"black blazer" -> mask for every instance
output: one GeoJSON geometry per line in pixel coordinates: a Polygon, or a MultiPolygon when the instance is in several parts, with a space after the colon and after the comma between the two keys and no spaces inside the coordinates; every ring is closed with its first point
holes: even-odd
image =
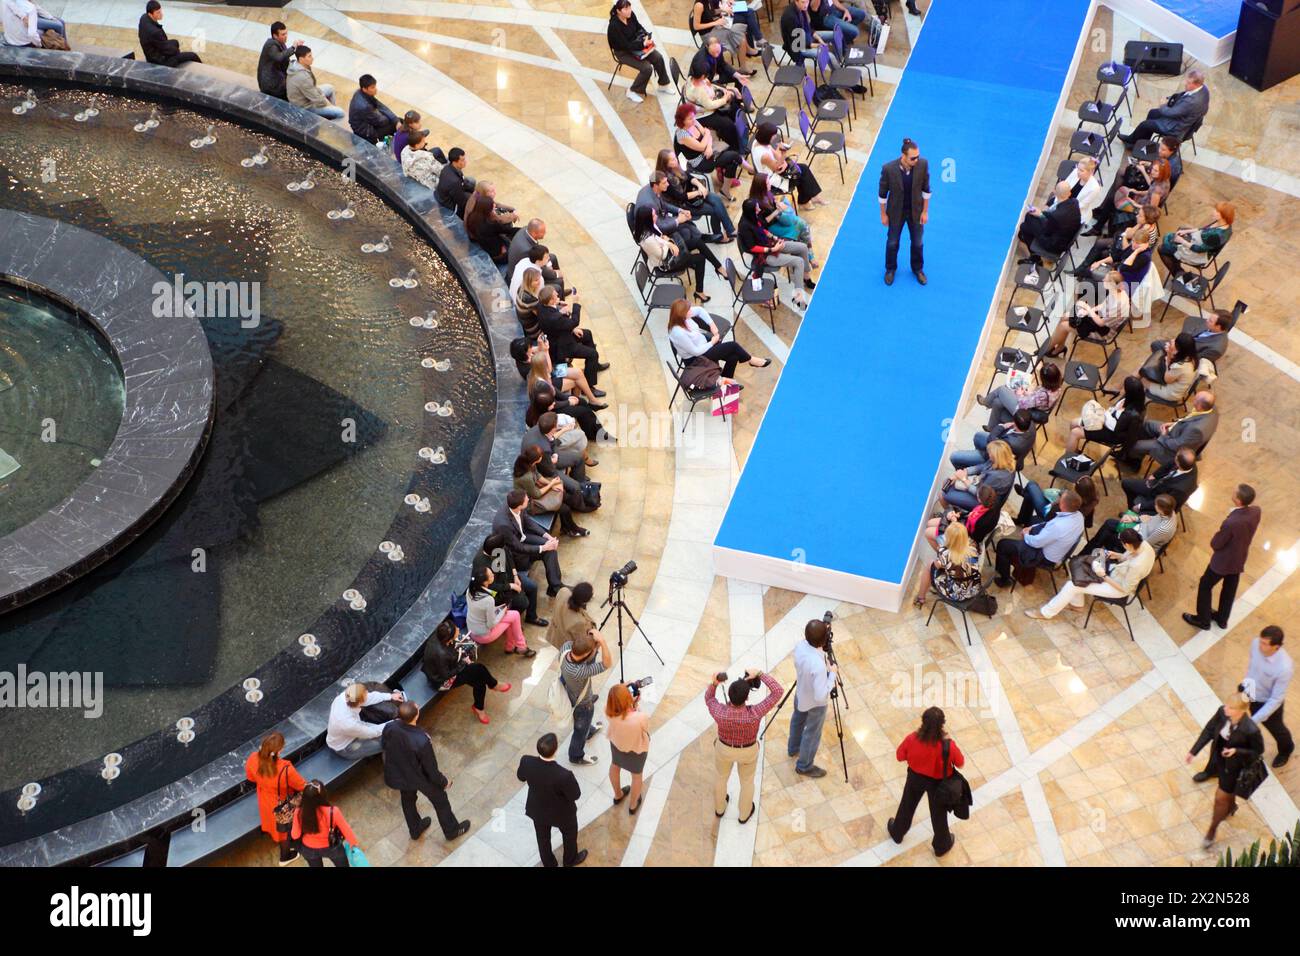
{"type": "Polygon", "coordinates": [[[573,354],[574,347],[579,344],[572,331],[580,324],[581,304],[574,303],[569,313],[565,313],[555,306],[540,305],[537,311],[537,325],[548,337],[550,355],[553,364],[567,363],[573,354]]]}
{"type": "Polygon", "coordinates": [[[439,771],[429,735],[420,727],[393,720],[386,724],[381,736],[385,783],[391,788],[399,790],[414,790],[429,786],[442,791],[447,785],[447,780],[439,771]]]}
{"type": "Polygon", "coordinates": [[[1224,520],[1219,530],[1211,540],[1212,555],[1209,569],[1221,575],[1240,574],[1244,569],[1251,542],[1261,519],[1261,509],[1255,505],[1242,508],[1234,508],[1224,520]]]}
{"type": "Polygon", "coordinates": [[[1155,480],[1143,496],[1153,498],[1160,494],[1168,494],[1172,496],[1179,507],[1183,506],[1192,493],[1196,490],[1198,483],[1198,470],[1195,465],[1187,474],[1175,475],[1176,465],[1172,463],[1159,468],[1154,474],[1155,480]]]}
{"type": "MultiPolygon", "coordinates": [[[[1254,759],[1263,755],[1265,747],[1262,734],[1257,725],[1249,715],[1245,715],[1223,743],[1224,748],[1237,748],[1233,757],[1225,758],[1228,771],[1245,766],[1254,759]]],[[[1217,738],[1226,717],[1224,708],[1220,706],[1203,728],[1190,752],[1194,755],[1217,738]]]]}
{"type": "Polygon", "coordinates": [[[576,802],[580,795],[580,788],[574,774],[566,768],[536,756],[526,755],[521,758],[517,773],[518,779],[528,785],[525,812],[528,817],[536,821],[556,825],[567,823],[576,823],[577,811],[576,802]]]}
{"type": "Polygon", "coordinates": [[[465,205],[471,190],[467,187],[463,172],[450,163],[446,163],[441,170],[435,192],[436,199],[443,207],[456,210],[457,214],[463,216],[465,205]]]}
{"type": "MultiPolygon", "coordinates": [[[[891,223],[901,223],[904,199],[903,192],[905,180],[901,164],[901,158],[896,158],[882,165],[878,194],[880,199],[884,200],[887,217],[891,223]]],[[[911,175],[911,202],[909,219],[911,224],[918,224],[921,213],[925,206],[925,195],[930,193],[930,183],[928,171],[928,161],[923,157],[919,157],[911,175]]]]}
{"type": "Polygon", "coordinates": [[[1043,247],[1054,253],[1062,253],[1070,246],[1081,224],[1081,214],[1077,199],[1072,197],[1054,205],[1044,213],[1044,230],[1039,238],[1043,247]]]}
{"type": "Polygon", "coordinates": [[[536,520],[526,513],[521,514],[523,535],[520,531],[507,504],[503,502],[502,507],[493,518],[492,531],[504,534],[506,541],[506,545],[518,567],[527,567],[540,552],[540,548],[545,539],[545,530],[536,520]]]}
{"type": "Polygon", "coordinates": [[[179,54],[179,42],[169,39],[163,27],[146,13],[141,15],[138,26],[139,40],[146,59],[150,63],[168,65],[169,60],[179,54]]]}

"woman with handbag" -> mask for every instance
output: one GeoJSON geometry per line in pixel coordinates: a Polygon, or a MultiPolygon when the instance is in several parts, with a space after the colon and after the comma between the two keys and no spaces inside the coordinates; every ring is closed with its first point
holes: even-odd
{"type": "Polygon", "coordinates": [[[974,597],[982,591],[982,580],[979,568],[980,555],[974,546],[964,523],[959,521],[951,521],[944,530],[943,541],[938,547],[936,557],[929,563],[926,571],[922,574],[919,589],[913,603],[916,608],[923,608],[928,594],[931,588],[945,599],[956,601],[964,601],[974,597]]]}
{"type": "Polygon", "coordinates": [[[826,205],[826,201],[820,197],[822,189],[810,169],[789,157],[793,147],[782,142],[777,125],[766,121],[755,128],[751,150],[751,160],[755,175],[761,174],[780,177],[780,181],[771,181],[770,186],[782,192],[797,190],[798,204],[810,208],[826,205]]]}
{"type": "Polygon", "coordinates": [[[816,261],[812,251],[811,229],[806,221],[795,213],[789,203],[784,199],[778,199],[771,190],[768,176],[760,173],[753,177],[748,198],[756,203],[758,214],[772,233],[780,238],[796,241],[808,247],[810,265],[815,269],[816,261]]]}
{"type": "Polygon", "coordinates": [[[322,868],[324,859],[328,859],[337,867],[349,867],[347,844],[360,849],[359,843],[343,812],[332,804],[323,783],[313,779],[304,787],[301,804],[295,812],[292,820],[291,837],[300,844],[302,854],[311,868],[322,868]]]}
{"type": "Polygon", "coordinates": [[[694,300],[699,303],[706,303],[711,297],[704,293],[704,271],[706,259],[712,263],[719,277],[725,279],[720,262],[705,243],[695,250],[681,248],[660,231],[657,225],[657,212],[651,206],[643,206],[635,210],[634,238],[644,253],[651,270],[661,275],[678,274],[692,269],[694,277],[694,300]]]}
{"type": "Polygon", "coordinates": [[[1145,386],[1139,376],[1126,376],[1121,397],[1107,410],[1093,400],[1085,404],[1080,418],[1072,422],[1065,443],[1066,457],[1077,454],[1085,442],[1094,442],[1115,449],[1118,458],[1127,458],[1129,447],[1144,436],[1142,430],[1147,399],[1145,386]]]}
{"type": "Polygon", "coordinates": [[[1158,249],[1158,253],[1170,276],[1187,281],[1191,279],[1191,271],[1183,266],[1203,267],[1224,248],[1231,237],[1235,215],[1235,206],[1228,202],[1220,202],[1214,205],[1214,220],[1199,229],[1184,228],[1165,234],[1158,249]]]}
{"type": "Polygon", "coordinates": [[[760,212],[759,202],[747,198],[742,205],[742,213],[738,229],[738,248],[751,254],[753,258],[753,275],[789,268],[794,291],[791,298],[792,304],[799,309],[807,309],[808,300],[804,290],[813,290],[816,284],[810,277],[812,268],[811,253],[806,245],[777,237],[770,230],[760,212]]]}
{"type": "Polygon", "coordinates": [[[297,846],[289,837],[293,814],[300,801],[306,783],[290,761],[280,756],[285,744],[284,735],[273,731],[264,738],[258,751],[251,753],[246,762],[246,777],[256,785],[261,829],[279,845],[279,864],[283,866],[296,860],[299,854],[297,846]]]}
{"type": "Polygon", "coordinates": [[[771,359],[753,357],[735,341],[723,342],[708,313],[697,307],[693,308],[683,299],[678,299],[670,307],[667,329],[669,341],[684,364],[690,365],[700,361],[712,361],[721,365],[721,375],[729,379],[734,377],[737,365],[743,363],[756,368],[764,368],[771,365],[771,359]]]}
{"type": "Polygon", "coordinates": [[[716,142],[714,132],[701,124],[696,115],[696,106],[691,103],[681,103],[675,113],[674,148],[685,157],[688,168],[700,173],[713,173],[718,191],[725,199],[730,200],[729,185],[737,185],[741,156],[739,152],[719,136],[716,142]]]}
{"type": "Polygon", "coordinates": [[[1047,358],[1063,357],[1067,354],[1069,336],[1072,330],[1080,339],[1104,339],[1128,322],[1131,315],[1131,299],[1121,275],[1117,270],[1107,273],[1102,283],[1103,301],[1097,305],[1087,302],[1083,292],[1076,303],[1074,313],[1067,321],[1059,322],[1051,337],[1043,354],[1047,358]]]}
{"type": "Polygon", "coordinates": [[[1265,747],[1261,731],[1249,715],[1250,699],[1239,692],[1228,696],[1206,724],[1184,760],[1189,765],[1208,742],[1211,746],[1211,754],[1206,768],[1194,776],[1196,783],[1218,776],[1218,782],[1211,822],[1203,841],[1204,848],[1209,849],[1213,844],[1219,825],[1237,810],[1237,797],[1248,798],[1268,774],[1263,762],[1265,747]]]}
{"type": "Polygon", "coordinates": [[[579,526],[573,516],[575,503],[579,510],[586,510],[582,502],[581,492],[577,490],[567,491],[560,475],[544,476],[539,473],[538,466],[544,457],[539,445],[530,445],[516,458],[513,468],[514,487],[523,491],[529,498],[529,514],[535,517],[546,516],[548,523],[551,515],[558,513],[563,536],[579,538],[588,536],[590,532],[579,526]]]}
{"type": "Polygon", "coordinates": [[[942,805],[936,791],[943,780],[950,775],[947,770],[964,766],[964,755],[944,731],[945,715],[939,707],[931,707],[923,712],[919,729],[906,737],[897,748],[896,759],[908,765],[904,788],[896,814],[888,820],[887,831],[894,842],[901,844],[911,825],[913,816],[922,796],[927,796],[933,831],[932,846],[936,856],[941,857],[952,848],[956,838],[950,833],[947,817],[950,807],[942,805]],[[948,750],[947,767],[944,758],[945,744],[948,750]]]}
{"type": "Polygon", "coordinates": [[[1136,530],[1130,528],[1120,533],[1119,539],[1123,548],[1122,553],[1106,552],[1092,558],[1086,583],[1076,583],[1073,572],[1070,580],[1063,584],[1051,600],[1038,609],[1030,608],[1025,610],[1025,616],[1038,620],[1050,620],[1068,605],[1074,610],[1083,610],[1085,606],[1085,594],[1108,598],[1127,598],[1134,594],[1155,565],[1155,551],[1136,530]]]}
{"type": "Polygon", "coordinates": [[[512,684],[498,682],[487,667],[477,661],[478,645],[459,630],[451,619],[447,618],[442,621],[425,645],[422,663],[422,670],[434,688],[445,693],[461,686],[470,686],[473,691],[472,712],[481,724],[489,724],[490,720],[485,711],[486,693],[488,689],[504,694],[512,689],[512,684]]]}
{"type": "Polygon", "coordinates": [[[991,486],[998,495],[999,502],[1004,502],[1012,487],[1017,469],[1014,453],[1005,441],[995,439],[986,445],[987,460],[969,468],[957,470],[944,486],[943,499],[947,504],[962,511],[970,511],[979,504],[978,493],[980,487],[991,486]]]}
{"type": "Polygon", "coordinates": [[[655,171],[664,173],[667,178],[667,187],[663,196],[668,202],[691,211],[694,218],[705,216],[710,217],[722,232],[707,236],[705,241],[725,244],[735,240],[735,226],[721,197],[709,189],[706,178],[695,179],[682,170],[674,153],[670,150],[664,149],[659,152],[655,171]]]}
{"type": "Polygon", "coordinates": [[[505,654],[517,653],[526,658],[535,657],[537,652],[528,647],[521,625],[519,612],[506,606],[498,606],[495,601],[495,593],[490,589],[495,577],[490,566],[484,566],[473,573],[467,595],[467,629],[472,640],[479,645],[490,644],[504,633],[506,637],[505,654]]]}

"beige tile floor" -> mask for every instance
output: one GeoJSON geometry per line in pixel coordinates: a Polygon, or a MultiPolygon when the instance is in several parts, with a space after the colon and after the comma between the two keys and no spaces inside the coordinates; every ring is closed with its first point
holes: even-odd
{"type": "MultiPolygon", "coordinates": [[[[939,613],[930,626],[911,609],[896,615],[845,605],[838,608],[837,644],[846,687],[845,746],[849,783],[843,782],[834,737],[828,730],[821,755],[833,771],[821,781],[799,778],[782,752],[789,712],[778,717],[764,767],[752,858],[754,866],[834,865],[880,843],[903,783],[893,747],[916,723],[917,709],[890,701],[899,674],[971,675],[960,627],[939,613]]],[[[1181,758],[1200,723],[1165,686],[1037,774],[1067,865],[1208,865],[1197,838],[1209,819],[1210,792],[1193,784],[1181,758]]],[[[1300,80],[1259,95],[1229,77],[1225,65],[1208,71],[1215,105],[1197,140],[1200,148],[1238,161],[1226,174],[1192,161],[1170,203],[1166,225],[1201,222],[1211,203],[1226,197],[1238,205],[1238,226],[1230,250],[1234,271],[1221,296],[1251,303],[1244,331],[1280,356],[1300,363],[1300,341],[1290,321],[1300,290],[1291,265],[1297,260],[1299,199],[1260,183],[1245,163],[1296,176],[1300,168],[1300,80]]],[[[1235,344],[1221,364],[1218,391],[1223,424],[1201,467],[1203,495],[1154,583],[1153,618],[1180,646],[1192,636],[1178,615],[1189,606],[1209,542],[1237,481],[1249,480],[1259,489],[1265,518],[1242,583],[1243,593],[1300,539],[1300,518],[1288,508],[1295,447],[1300,446],[1300,382],[1235,344]]],[[[1031,622],[1019,612],[1047,596],[1042,584],[1003,600],[999,617],[978,621],[981,639],[1030,752],[1040,749],[1148,673],[1152,664],[1115,618],[1099,613],[1086,634],[1068,613],[1054,622],[1031,622]]],[[[496,181],[503,200],[544,219],[614,371],[607,381],[621,416],[660,412],[668,396],[651,341],[638,335],[641,314],[597,236],[499,155],[471,123],[457,129],[428,119],[435,141],[468,149],[473,174],[496,181]]],[[[622,129],[604,123],[576,75],[421,39],[388,36],[504,114],[628,177],[634,173],[619,140],[624,133],[648,162],[668,139],[658,103],[630,104],[617,86],[607,98],[622,129]]],[[[599,453],[606,507],[586,520],[593,536],[564,546],[565,577],[594,579],[630,556],[642,567],[627,595],[633,607],[643,607],[657,571],[673,507],[675,465],[672,447],[620,447],[599,453]]],[[[491,700],[492,725],[473,722],[466,697],[452,696],[424,713],[457,810],[482,827],[516,790],[513,768],[547,721],[540,705],[491,700]]],[[[683,748],[645,865],[712,866],[719,826],[712,812],[711,734],[683,748]]],[[[1023,794],[1015,788],[956,825],[956,849],[936,862],[926,841],[890,859],[890,865],[1043,865],[1045,855],[1023,794]]],[[[432,865],[445,859],[450,849],[434,837],[410,843],[396,801],[372,765],[343,787],[337,797],[378,865],[432,865]]],[[[685,660],[653,712],[652,733],[663,727],[700,693],[709,676],[731,657],[731,617],[726,580],[716,578],[685,660]]],[[[369,29],[400,28],[557,60],[548,38],[528,22],[495,24],[474,19],[467,3],[464,17],[348,12],[369,29]]],[[[1266,622],[1287,622],[1300,600],[1300,581],[1293,574],[1233,631],[1194,663],[1215,694],[1228,693],[1243,673],[1247,643],[1266,622]]],[[[967,775],[976,789],[1014,764],[1001,728],[983,706],[945,703],[950,728],[968,756],[967,775]]],[[[831,205],[810,214],[817,248],[825,255],[862,168],[852,161],[844,185],[829,164],[817,167],[831,205]]],[[[742,372],[748,389],[731,433],[736,460],[742,466],[777,377],[771,373],[742,372]]],[[[602,814],[581,835],[595,865],[619,864],[636,820],[617,812],[602,814]]],[[[548,31],[581,66],[600,73],[610,68],[604,38],[573,23],[548,31]]],[[[879,81],[848,138],[850,149],[867,153],[892,95],[893,87],[879,81]]],[[[1124,336],[1125,372],[1140,365],[1149,341],[1179,326],[1183,313],[1175,306],[1166,322],[1124,336]]],[[[362,48],[318,22],[310,7],[277,13],[298,34],[362,48]]],[[[1224,826],[1224,838],[1236,846],[1268,835],[1268,826],[1249,806],[1224,826]]],[[[255,835],[217,861],[223,865],[274,865],[268,842],[255,835]]],[[[256,51],[209,43],[205,60],[247,74],[255,67],[256,51]]],[[[804,595],[770,588],[762,597],[764,627],[773,628],[804,595]]],[[[607,3],[535,0],[532,9],[604,20],[607,3]]],[[[1093,72],[1106,55],[1088,48],[1068,102],[1073,106],[1093,92],[1093,72]]],[[[895,5],[894,30],[881,64],[899,69],[906,61],[909,36],[895,5]]],[[[81,43],[133,43],[133,28],[75,26],[81,43]]],[[[656,27],[681,28],[680,3],[652,0],[641,6],[656,27]]],[[[1175,88],[1175,78],[1143,77],[1138,116],[1175,88]]],[[[497,676],[516,682],[541,676],[520,661],[488,655],[497,676]]],[[[1027,475],[1041,480],[1061,450],[1056,432],[1027,475]]],[[[774,333],[788,347],[801,318],[782,307],[774,333]]],[[[354,78],[337,74],[318,56],[316,73],[349,96],[354,78]]],[[[1300,799],[1300,769],[1295,761],[1277,775],[1291,799],[1300,799]]],[[[208,15],[266,21],[270,13],[221,8],[208,15]]],[[[1118,483],[1113,480],[1101,516],[1119,511],[1118,483]]],[[[1068,149],[1062,132],[1045,167],[1052,171],[1068,149]]],[[[1104,6],[1091,26],[1105,36],[1113,24],[1104,6]]],[[[771,354],[744,330],[740,339],[757,355],[771,354]]],[[[1074,395],[1057,420],[1073,418],[1082,401],[1074,395]]],[[[475,0],[478,8],[512,7],[508,0],[475,0]]],[[[772,669],[785,682],[793,676],[787,659],[772,669]]],[[[684,66],[692,48],[668,45],[684,66]]],[[[397,112],[423,105],[385,98],[397,112]]],[[[1300,691],[1292,686],[1289,710],[1300,712],[1300,691]]]]}

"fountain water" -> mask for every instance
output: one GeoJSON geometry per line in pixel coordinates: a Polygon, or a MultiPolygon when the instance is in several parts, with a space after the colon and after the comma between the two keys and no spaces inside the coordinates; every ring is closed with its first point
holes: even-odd
{"type": "Polygon", "coordinates": [[[315,184],[314,182],[315,170],[310,170],[304,180],[291,182],[286,185],[287,190],[292,192],[307,191],[313,189],[315,184]]]}
{"type": "Polygon", "coordinates": [[[362,243],[359,250],[364,253],[385,253],[389,251],[390,247],[390,236],[384,235],[379,243],[362,243]]]}
{"type": "Polygon", "coordinates": [[[254,166],[260,166],[264,165],[268,162],[267,151],[267,147],[264,145],[258,149],[257,153],[250,157],[241,160],[241,166],[245,168],[250,168],[254,166]]]}
{"type": "Polygon", "coordinates": [[[417,277],[417,270],[411,268],[405,278],[399,277],[395,277],[389,280],[390,287],[412,289],[418,287],[419,283],[417,277]]]}
{"type": "Polygon", "coordinates": [[[84,122],[99,115],[99,110],[91,106],[75,114],[74,119],[77,122],[84,122]]]}
{"type": "Polygon", "coordinates": [[[24,100],[17,106],[12,109],[12,112],[17,115],[23,115],[36,107],[35,91],[32,89],[27,89],[25,95],[24,100]]]}
{"type": "Polygon", "coordinates": [[[157,128],[160,124],[156,107],[152,108],[148,118],[140,123],[135,124],[133,128],[135,132],[142,133],[147,132],[157,128]]]}
{"type": "Polygon", "coordinates": [[[208,125],[204,136],[196,138],[190,141],[191,148],[196,149],[200,149],[215,144],[217,140],[215,134],[215,125],[208,125]]]}
{"type": "Polygon", "coordinates": [[[330,210],[327,214],[327,218],[334,220],[349,220],[355,218],[354,204],[350,199],[343,209],[330,210]]]}

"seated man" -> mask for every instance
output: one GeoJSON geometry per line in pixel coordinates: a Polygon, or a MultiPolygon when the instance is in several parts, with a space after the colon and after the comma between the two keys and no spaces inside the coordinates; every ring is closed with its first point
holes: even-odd
{"type": "Polygon", "coordinates": [[[598,373],[609,369],[608,363],[601,363],[597,346],[588,330],[579,326],[581,311],[580,302],[560,304],[557,290],[552,286],[544,286],[539,295],[538,324],[541,331],[547,336],[551,358],[554,365],[571,362],[575,358],[584,359],[584,373],[591,388],[596,388],[598,373]]]}
{"type": "Polygon", "coordinates": [[[533,446],[539,447],[544,455],[559,472],[566,489],[581,492],[578,483],[586,480],[585,450],[587,445],[584,434],[582,442],[564,447],[559,444],[560,435],[565,431],[577,429],[576,422],[563,427],[559,425],[557,414],[551,410],[539,416],[534,426],[525,432],[520,445],[521,453],[533,446]]]}
{"type": "Polygon", "coordinates": [[[527,513],[529,502],[527,495],[519,489],[512,489],[507,495],[502,507],[493,519],[492,530],[502,535],[507,549],[511,552],[515,567],[525,574],[534,562],[539,560],[543,562],[548,583],[547,595],[553,598],[559,589],[566,586],[562,580],[558,556],[558,539],[549,534],[542,525],[527,513]]]}
{"type": "Polygon", "coordinates": [[[373,144],[386,136],[393,135],[396,131],[398,119],[392,111],[377,98],[377,81],[371,74],[363,74],[359,79],[359,88],[354,94],[350,102],[348,113],[349,124],[354,134],[373,144]]]}
{"type": "Polygon", "coordinates": [[[445,208],[454,210],[459,217],[463,218],[466,204],[473,191],[473,186],[469,182],[463,171],[467,164],[467,158],[464,150],[459,147],[453,147],[448,154],[448,162],[441,170],[435,192],[438,203],[445,208]]]}
{"type": "Polygon", "coordinates": [[[1144,422],[1142,428],[1143,439],[1133,443],[1133,453],[1137,461],[1147,455],[1163,466],[1174,461],[1178,450],[1186,446],[1198,452],[1208,443],[1217,428],[1218,414],[1214,407],[1216,398],[1212,392],[1202,390],[1193,397],[1189,414],[1173,422],[1160,423],[1149,421],[1144,422]]]}
{"type": "Polygon", "coordinates": [[[478,575],[483,567],[490,567],[493,571],[497,605],[519,611],[527,624],[542,627],[548,626],[550,622],[537,616],[537,584],[525,574],[520,575],[516,567],[512,553],[506,546],[506,538],[502,533],[494,531],[485,538],[481,550],[474,556],[471,578],[478,575]]]}
{"type": "Polygon", "coordinates": [[[367,721],[362,715],[362,709],[389,701],[400,702],[405,699],[401,691],[389,692],[368,690],[365,684],[357,682],[349,685],[345,691],[336,696],[331,705],[327,723],[326,744],[335,754],[350,760],[361,759],[381,752],[381,737],[385,724],[367,721]]]}
{"type": "Polygon", "coordinates": [[[294,56],[294,50],[302,41],[296,41],[292,46],[287,43],[288,33],[286,25],[281,21],[276,21],[271,25],[269,38],[265,41],[259,57],[257,72],[258,87],[262,93],[281,99],[287,99],[287,70],[294,56]]]}
{"type": "Polygon", "coordinates": [[[1053,598],[1039,609],[1030,608],[1025,611],[1026,616],[1039,620],[1049,620],[1056,616],[1067,604],[1077,611],[1085,607],[1085,594],[1108,598],[1130,598],[1150,573],[1155,563],[1155,552],[1152,546],[1143,540],[1137,531],[1131,528],[1119,533],[1120,550],[1108,552],[1107,560],[1098,582],[1078,585],[1071,580],[1064,583],[1053,598]]]}
{"type": "Polygon", "coordinates": [[[1171,464],[1163,466],[1147,478],[1124,478],[1121,483],[1130,509],[1138,513],[1150,514],[1155,512],[1155,499],[1163,494],[1173,498],[1175,509],[1182,507],[1196,489],[1198,482],[1198,474],[1195,449],[1188,447],[1179,448],[1171,464]]]}
{"type": "Polygon", "coordinates": [[[973,450],[952,452],[950,461],[955,469],[967,469],[977,466],[988,459],[987,447],[990,441],[1000,440],[1007,443],[1015,457],[1017,471],[1022,470],[1025,458],[1033,446],[1036,436],[1035,427],[1028,409],[1016,409],[1010,421],[1000,424],[990,432],[980,431],[975,434],[973,440],[973,450]]]}
{"type": "Polygon", "coordinates": [[[1193,68],[1187,72],[1184,89],[1168,97],[1164,106],[1153,108],[1142,122],[1130,134],[1120,134],[1118,138],[1130,147],[1140,141],[1167,135],[1176,137],[1180,144],[1208,113],[1210,95],[1204,81],[1204,73],[1199,69],[1193,68]]]}
{"type": "MultiPolygon", "coordinates": [[[[540,244],[535,244],[528,251],[526,257],[520,260],[510,276],[509,289],[512,302],[517,302],[520,289],[523,283],[525,273],[530,269],[536,269],[543,277],[543,281],[548,268],[546,264],[551,257],[547,246],[540,244]]],[[[563,299],[565,291],[557,286],[557,290],[563,299]]]]}
{"type": "Polygon", "coordinates": [[[3,27],[3,45],[14,46],[27,46],[39,48],[43,47],[42,34],[50,29],[61,37],[66,45],[67,40],[66,26],[63,20],[55,17],[30,0],[0,0],[0,23],[3,27]]]}
{"type": "Polygon", "coordinates": [[[724,59],[721,40],[715,33],[711,33],[691,60],[688,72],[689,76],[704,76],[717,85],[734,87],[738,90],[741,84],[748,85],[748,78],[754,74],[754,70],[738,70],[724,59]]]}
{"type": "Polygon", "coordinates": [[[1036,240],[1047,252],[1058,256],[1066,251],[1073,242],[1081,223],[1080,203],[1071,195],[1071,187],[1064,181],[1059,181],[1055,187],[1053,203],[1044,211],[1032,206],[1023,218],[1018,234],[1020,240],[1030,250],[1029,255],[1018,260],[1019,264],[1042,264],[1042,258],[1031,250],[1036,240]]]}
{"type": "Polygon", "coordinates": [[[314,58],[311,48],[301,43],[295,50],[295,59],[288,67],[286,83],[286,95],[290,104],[304,108],[327,120],[336,120],[343,117],[344,111],[333,104],[334,90],[331,84],[317,85],[311,68],[314,58]]]}
{"type": "Polygon", "coordinates": [[[634,102],[641,103],[647,90],[651,72],[655,74],[659,87],[658,92],[675,94],[676,90],[669,75],[663,54],[655,48],[654,40],[641,24],[632,9],[630,0],[616,0],[610,14],[607,29],[607,40],[611,53],[616,61],[637,71],[637,76],[628,91],[627,97],[634,102]]]}
{"type": "Polygon", "coordinates": [[[1032,526],[1024,532],[1023,539],[1008,537],[999,541],[996,548],[996,576],[994,583],[1001,587],[1008,587],[1012,584],[1011,575],[1013,567],[1026,568],[1057,565],[1071,553],[1084,531],[1084,519],[1079,509],[1082,503],[1079,494],[1071,489],[1063,492],[1058,500],[1058,513],[1045,523],[1032,526]]]}
{"type": "MultiPolygon", "coordinates": [[[[513,276],[520,261],[528,257],[528,251],[545,240],[547,228],[543,219],[535,218],[529,221],[525,228],[516,233],[510,244],[507,255],[507,274],[513,276]]],[[[549,253],[543,269],[543,283],[554,286],[564,294],[563,278],[556,255],[549,253]]]]}
{"type": "MultiPolygon", "coordinates": [[[[1210,360],[1217,363],[1226,352],[1229,342],[1229,334],[1234,325],[1234,320],[1231,312],[1221,309],[1215,309],[1206,317],[1188,316],[1183,325],[1181,333],[1193,336],[1197,358],[1210,360]]],[[[1150,344],[1153,352],[1166,349],[1166,340],[1157,340],[1150,344]]]]}
{"type": "MultiPolygon", "coordinates": [[[[1170,494],[1159,494],[1154,501],[1154,514],[1141,515],[1134,526],[1143,540],[1157,550],[1171,542],[1177,531],[1176,502],[1170,494]]],[[[1101,527],[1085,545],[1084,552],[1088,553],[1100,547],[1113,552],[1120,550],[1119,527],[1122,518],[1110,518],[1105,521],[1101,527]]]]}
{"type": "Polygon", "coordinates": [[[148,0],[145,12],[139,20],[138,29],[139,41],[148,63],[176,67],[188,62],[201,62],[199,56],[191,52],[181,52],[177,41],[169,39],[161,23],[163,16],[161,5],[157,0],[148,0]]]}
{"type": "Polygon", "coordinates": [[[654,209],[657,216],[657,226],[660,232],[687,250],[700,250],[704,245],[703,235],[692,219],[692,213],[667,202],[664,196],[668,188],[669,180],[665,172],[657,170],[651,174],[650,181],[638,191],[633,211],[647,207],[654,209]]]}

